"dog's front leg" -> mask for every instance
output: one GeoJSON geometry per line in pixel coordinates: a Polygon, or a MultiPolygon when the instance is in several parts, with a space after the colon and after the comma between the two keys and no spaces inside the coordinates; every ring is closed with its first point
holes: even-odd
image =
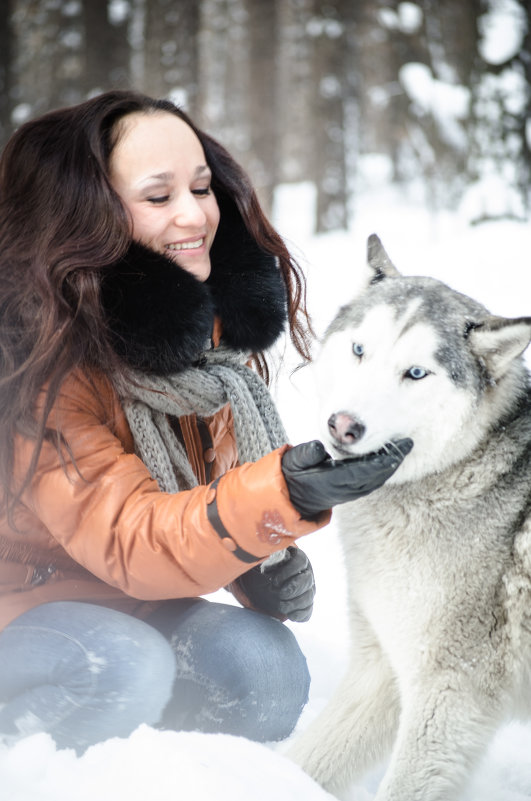
{"type": "Polygon", "coordinates": [[[398,735],[389,766],[374,801],[454,801],[470,775],[473,768],[486,748],[499,722],[499,715],[492,698],[482,694],[478,688],[455,674],[437,676],[411,687],[403,703],[398,735]]]}
{"type": "Polygon", "coordinates": [[[398,726],[399,703],[395,680],[388,662],[376,644],[355,651],[346,674],[328,705],[309,727],[295,742],[287,754],[328,791],[336,793],[346,788],[348,784],[380,761],[390,750],[398,726]]]}

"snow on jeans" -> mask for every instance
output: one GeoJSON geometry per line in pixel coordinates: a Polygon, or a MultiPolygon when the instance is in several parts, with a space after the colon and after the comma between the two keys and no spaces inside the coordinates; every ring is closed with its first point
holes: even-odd
{"type": "Polygon", "coordinates": [[[74,747],[79,754],[90,745],[114,736],[127,737],[141,722],[175,730],[231,733],[262,742],[283,739],[291,733],[308,698],[309,676],[305,660],[291,631],[277,620],[250,610],[194,598],[165,602],[147,622],[102,606],[76,602],[53,602],[35,608],[18,617],[0,635],[0,736],[9,741],[37,732],[49,732],[59,747],[74,747]]]}

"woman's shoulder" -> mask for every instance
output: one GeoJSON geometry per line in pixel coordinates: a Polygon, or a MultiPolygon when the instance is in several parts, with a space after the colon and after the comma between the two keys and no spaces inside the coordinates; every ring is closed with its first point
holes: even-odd
{"type": "Polygon", "coordinates": [[[57,397],[56,408],[65,411],[84,411],[91,412],[101,419],[112,419],[116,417],[117,411],[121,408],[117,393],[109,376],[100,370],[77,367],[67,374],[62,384],[57,397]]]}
{"type": "MultiPolygon", "coordinates": [[[[118,438],[127,452],[131,452],[133,448],[132,436],[117,392],[110,377],[101,370],[77,367],[68,373],[63,382],[48,418],[49,425],[62,431],[68,436],[73,436],[73,432],[89,427],[94,431],[94,426],[102,426],[108,429],[112,435],[118,438]]],[[[42,394],[44,402],[45,391],[42,394]]]]}

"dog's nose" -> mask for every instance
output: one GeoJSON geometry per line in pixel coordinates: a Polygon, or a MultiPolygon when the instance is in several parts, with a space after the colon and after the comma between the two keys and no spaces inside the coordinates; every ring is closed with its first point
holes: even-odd
{"type": "Polygon", "coordinates": [[[353,444],[362,438],[366,429],[365,425],[359,420],[350,414],[345,412],[339,412],[331,415],[328,421],[328,427],[331,434],[338,442],[345,444],[353,444]]]}

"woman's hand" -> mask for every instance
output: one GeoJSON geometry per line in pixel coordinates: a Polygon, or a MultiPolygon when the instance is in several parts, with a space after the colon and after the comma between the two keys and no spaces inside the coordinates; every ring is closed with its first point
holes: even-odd
{"type": "Polygon", "coordinates": [[[283,620],[288,619],[299,622],[308,621],[312,613],[315,590],[315,582],[312,568],[308,558],[298,547],[289,546],[282,561],[263,568],[259,565],[242,575],[235,581],[256,610],[266,613],[283,620]]]}
{"type": "Polygon", "coordinates": [[[414,445],[411,439],[403,439],[392,443],[392,446],[375,453],[339,460],[332,460],[320,440],[315,440],[295,446],[286,452],[282,458],[282,470],[287,484],[291,502],[304,519],[311,519],[319,513],[336,505],[357,499],[370,493],[381,486],[397,469],[414,445]]]}

